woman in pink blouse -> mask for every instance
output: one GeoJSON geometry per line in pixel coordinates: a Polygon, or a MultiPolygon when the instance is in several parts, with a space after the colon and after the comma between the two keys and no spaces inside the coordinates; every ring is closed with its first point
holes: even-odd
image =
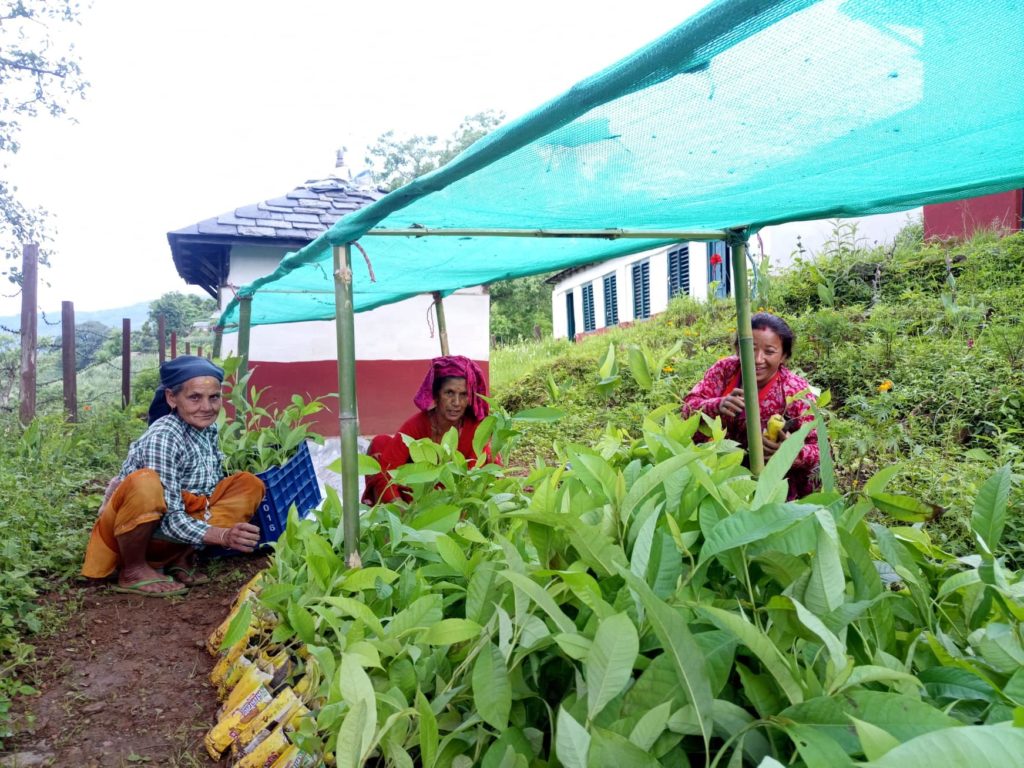
{"type": "MultiPolygon", "coordinates": [[[[769,459],[789,435],[803,424],[814,421],[809,405],[815,398],[807,381],[788,370],[784,365],[791,356],[795,335],[785,321],[769,313],[757,313],[751,318],[762,437],[765,459],[769,459]],[[769,416],[780,413],[788,422],[778,441],[772,441],[763,435],[769,416]]],[[[684,418],[698,411],[712,417],[720,416],[729,438],[746,448],[747,444],[745,407],[741,386],[739,357],[734,355],[718,361],[706,373],[704,377],[683,400],[681,411],[684,418]]],[[[819,449],[816,432],[812,429],[788,474],[790,500],[804,496],[818,489],[819,449]]]]}

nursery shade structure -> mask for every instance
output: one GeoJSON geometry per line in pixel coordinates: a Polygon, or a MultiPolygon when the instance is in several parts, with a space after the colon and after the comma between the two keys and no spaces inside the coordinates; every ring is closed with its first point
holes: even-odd
{"type": "MultiPolygon", "coordinates": [[[[676,240],[726,237],[738,245],[764,225],[798,220],[873,214],[1024,187],[1024,90],[1015,84],[1024,63],[1024,3],[1004,0],[719,0],[655,41],[486,137],[447,165],[347,217],[298,252],[287,255],[275,272],[242,288],[220,318],[226,330],[238,326],[240,299],[255,325],[336,317],[335,285],[349,296],[336,304],[361,311],[430,291],[447,292],[496,280],[566,268],[651,248],[676,240]],[[358,241],[367,255],[335,270],[333,249],[358,241]],[[604,231],[608,239],[572,235],[604,231]]],[[[750,335],[740,310],[741,337],[750,335]]]]}

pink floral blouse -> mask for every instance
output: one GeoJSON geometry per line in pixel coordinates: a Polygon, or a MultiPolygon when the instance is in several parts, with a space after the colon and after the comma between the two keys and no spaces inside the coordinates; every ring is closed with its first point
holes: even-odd
{"type": "MultiPolygon", "coordinates": [[[[704,377],[683,399],[681,413],[684,418],[699,410],[711,417],[720,416],[728,437],[746,448],[747,442],[745,412],[734,418],[717,412],[722,399],[739,385],[740,362],[738,357],[732,356],[720,360],[709,368],[704,377]]],[[[773,414],[781,414],[787,419],[798,419],[802,424],[813,422],[814,418],[809,405],[814,397],[810,392],[788,404],[786,399],[810,387],[807,381],[781,366],[776,374],[759,392],[761,430],[765,429],[769,417],[773,414]]],[[[819,486],[819,449],[816,432],[812,430],[787,475],[790,487],[789,499],[799,498],[816,490],[819,486]]],[[[695,440],[702,439],[699,432],[695,440]]]]}

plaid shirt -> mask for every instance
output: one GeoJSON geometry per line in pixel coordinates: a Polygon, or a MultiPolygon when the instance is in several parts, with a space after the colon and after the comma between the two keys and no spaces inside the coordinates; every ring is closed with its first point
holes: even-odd
{"type": "Polygon", "coordinates": [[[161,479],[167,510],[161,521],[159,532],[167,538],[199,547],[203,545],[203,537],[210,526],[189,516],[186,512],[182,496],[183,491],[206,496],[211,495],[217,484],[224,476],[222,464],[223,456],[218,446],[218,428],[215,424],[202,430],[194,429],[174,413],[156,420],[139,439],[132,443],[120,473],[122,479],[132,472],[144,468],[154,469],[161,479]]]}

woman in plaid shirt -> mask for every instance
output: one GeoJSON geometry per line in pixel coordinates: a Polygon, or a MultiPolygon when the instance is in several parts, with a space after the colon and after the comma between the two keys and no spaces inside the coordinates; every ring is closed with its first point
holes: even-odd
{"type": "Polygon", "coordinates": [[[208,580],[195,572],[196,551],[207,544],[251,553],[259,541],[259,528],[249,523],[264,493],[263,481],[246,471],[225,477],[218,442],[217,416],[220,410],[223,370],[204,358],[185,355],[160,365],[161,383],[150,409],[150,427],[131,447],[118,477],[112,482],[89,541],[82,573],[89,578],[104,578],[118,570],[117,591],[161,597],[183,594],[187,588],[208,580]]]}

